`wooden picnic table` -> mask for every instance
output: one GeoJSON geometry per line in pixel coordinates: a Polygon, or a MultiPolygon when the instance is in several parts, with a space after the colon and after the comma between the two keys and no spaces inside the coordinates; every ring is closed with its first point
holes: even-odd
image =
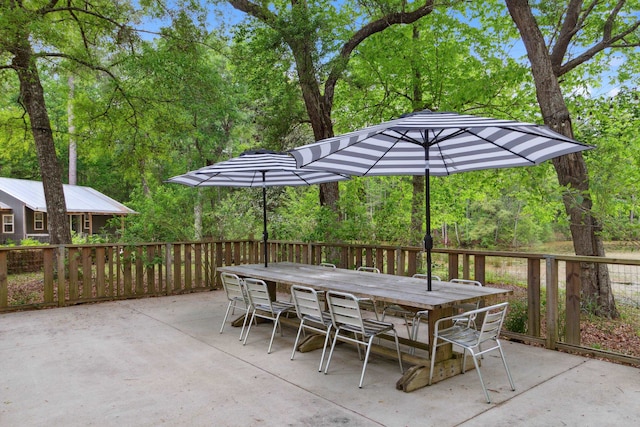
{"type": "MultiPolygon", "coordinates": [[[[509,294],[512,291],[484,286],[480,287],[442,281],[432,281],[432,290],[428,292],[426,280],[417,278],[384,274],[376,274],[360,271],[286,262],[278,262],[265,266],[261,264],[251,264],[219,267],[217,271],[232,273],[242,277],[251,277],[263,280],[271,286],[275,295],[275,284],[308,286],[318,290],[348,292],[360,297],[366,297],[386,305],[395,304],[415,310],[428,310],[429,335],[426,346],[410,341],[413,345],[428,349],[433,339],[431,333],[437,320],[452,315],[455,305],[466,303],[474,303],[480,300],[487,304],[495,303],[497,297],[509,294]]],[[[403,352],[403,361],[413,365],[396,384],[397,388],[406,391],[411,391],[426,385],[429,377],[429,362],[427,358],[403,352]]],[[[452,346],[443,345],[437,348],[434,382],[462,373],[461,354],[453,352],[452,346]]],[[[391,356],[395,353],[379,347],[376,352],[391,356]]]]}

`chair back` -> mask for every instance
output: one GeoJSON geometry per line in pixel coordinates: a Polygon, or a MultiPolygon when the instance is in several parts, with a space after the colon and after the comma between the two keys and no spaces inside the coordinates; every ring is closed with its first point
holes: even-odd
{"type": "Polygon", "coordinates": [[[506,314],[508,306],[508,302],[504,302],[502,303],[487,307],[477,310],[478,313],[484,313],[484,317],[481,328],[480,327],[478,338],[478,344],[492,339],[496,339],[499,337],[506,314]]]}
{"type": "Polygon", "coordinates": [[[319,264],[320,266],[330,268],[336,269],[337,268],[335,264],[330,263],[326,262],[323,262],[319,264]]]}
{"type": "Polygon", "coordinates": [[[264,281],[258,279],[250,278],[244,278],[244,284],[247,294],[248,299],[250,304],[254,309],[260,307],[264,307],[269,309],[269,311],[273,311],[272,302],[269,293],[267,285],[264,281]]]}
{"type": "Polygon", "coordinates": [[[235,300],[241,300],[246,301],[247,299],[243,291],[242,286],[243,281],[237,275],[225,272],[221,272],[221,280],[227,297],[230,301],[235,300]]]}
{"type": "Polygon", "coordinates": [[[333,323],[335,328],[342,326],[346,326],[350,329],[355,329],[364,334],[365,332],[363,320],[358,302],[358,298],[351,294],[341,292],[329,291],[326,295],[327,302],[333,323]]]}
{"type": "Polygon", "coordinates": [[[456,283],[472,285],[478,286],[482,287],[483,286],[481,282],[480,281],[465,279],[464,279],[455,278],[450,280],[451,283],[456,283]]]}
{"type": "Polygon", "coordinates": [[[357,268],[357,271],[362,271],[374,273],[380,273],[380,271],[378,268],[374,267],[361,266],[357,268]]]}
{"type": "Polygon", "coordinates": [[[301,320],[306,316],[322,319],[322,309],[318,295],[318,293],[315,289],[308,287],[295,285],[291,287],[291,294],[297,315],[301,320]]]}

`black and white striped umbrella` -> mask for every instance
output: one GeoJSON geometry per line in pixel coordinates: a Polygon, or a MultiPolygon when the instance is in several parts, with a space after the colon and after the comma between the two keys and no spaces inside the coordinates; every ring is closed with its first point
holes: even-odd
{"type": "Polygon", "coordinates": [[[295,159],[288,153],[280,153],[268,150],[251,150],[243,153],[237,157],[176,176],[170,178],[166,182],[177,183],[194,187],[214,186],[233,187],[262,187],[263,203],[263,219],[264,227],[263,231],[265,266],[267,267],[268,260],[266,198],[266,187],[279,186],[294,186],[311,185],[349,179],[345,174],[335,173],[312,169],[302,170],[296,167],[295,159]]]}
{"type": "MultiPolygon", "coordinates": [[[[305,169],[316,169],[359,176],[374,175],[412,175],[441,176],[467,171],[535,165],[552,158],[593,148],[553,131],[547,127],[523,122],[425,110],[405,115],[400,118],[290,150],[299,167],[305,169]]],[[[426,223],[425,247],[429,280],[428,286],[431,290],[431,250],[433,245],[430,233],[430,214],[429,179],[426,179],[425,193],[426,223]]]]}

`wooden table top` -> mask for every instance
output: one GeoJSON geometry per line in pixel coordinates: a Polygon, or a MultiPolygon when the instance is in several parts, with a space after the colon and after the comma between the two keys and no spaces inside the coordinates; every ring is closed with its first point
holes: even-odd
{"type": "Polygon", "coordinates": [[[326,267],[288,262],[272,263],[266,267],[262,264],[253,264],[219,267],[217,271],[232,273],[242,277],[251,277],[267,281],[280,283],[288,285],[301,285],[327,291],[331,290],[350,293],[362,297],[369,297],[379,301],[421,309],[432,310],[447,308],[457,304],[473,302],[494,295],[507,295],[513,291],[485,286],[481,287],[442,281],[432,281],[432,291],[427,291],[427,281],[423,279],[385,274],[379,274],[339,268],[335,269],[326,267]]]}

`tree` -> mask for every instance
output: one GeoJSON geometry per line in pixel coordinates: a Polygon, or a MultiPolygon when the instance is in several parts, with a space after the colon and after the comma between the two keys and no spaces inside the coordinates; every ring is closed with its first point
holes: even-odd
{"type": "Polygon", "coordinates": [[[43,60],[54,61],[66,59],[97,70],[108,71],[96,61],[97,47],[101,42],[102,37],[110,37],[115,47],[117,40],[126,40],[130,35],[126,26],[117,22],[132,11],[127,5],[117,5],[108,1],[91,2],[83,1],[73,1],[25,2],[13,0],[1,0],[2,23],[0,33],[0,52],[5,62],[0,65],[0,70],[14,70],[20,83],[20,102],[29,118],[29,123],[36,147],[47,207],[50,242],[54,244],[70,243],[71,239],[62,184],[62,169],[56,153],[53,134],[42,85],[38,65],[43,60]]]}
{"type": "MultiPolygon", "coordinates": [[[[538,16],[544,24],[551,22],[552,36],[547,40],[529,2],[525,0],[505,0],[509,12],[519,31],[527,52],[536,89],[538,103],[545,125],[564,135],[573,137],[573,129],[570,115],[559,81],[570,72],[606,50],[631,48],[640,46],[637,33],[640,23],[636,16],[637,4],[623,0],[608,2],[595,1],[585,4],[580,0],[570,0],[564,5],[555,2],[539,4],[538,16]]],[[[564,199],[565,208],[570,218],[574,249],[577,255],[604,256],[604,249],[600,234],[602,226],[592,212],[592,201],[589,191],[589,180],[586,166],[582,153],[559,157],[553,161],[560,184],[567,187],[564,199]]],[[[618,317],[606,265],[583,263],[581,273],[583,296],[596,305],[596,314],[611,317],[618,317]]]]}
{"type": "Polygon", "coordinates": [[[27,10],[22,3],[9,0],[3,0],[1,6],[4,20],[0,34],[0,52],[6,58],[11,58],[11,62],[0,65],[0,69],[10,69],[15,71],[20,82],[20,100],[29,116],[31,131],[33,135],[36,147],[47,207],[50,242],[54,244],[71,243],[71,237],[68,223],[66,219],[66,206],[62,183],[62,171],[56,155],[52,131],[48,114],[45,103],[44,93],[40,79],[36,61],[38,54],[33,51],[31,39],[33,33],[32,29],[34,25],[43,25],[49,8],[44,6],[38,10],[27,10]]]}
{"type": "MultiPolygon", "coordinates": [[[[433,0],[428,0],[411,10],[405,2],[372,1],[358,9],[351,9],[346,5],[342,5],[343,9],[337,10],[334,3],[325,1],[312,2],[300,1],[286,2],[282,1],[262,2],[254,2],[246,0],[228,0],[232,6],[254,18],[273,32],[276,43],[286,45],[294,58],[298,82],[315,141],[334,136],[332,117],[333,104],[336,85],[343,75],[353,51],[366,39],[395,25],[410,24],[429,14],[433,9],[433,0]],[[351,29],[352,23],[367,21],[358,29],[351,29]]],[[[321,205],[326,205],[337,211],[339,196],[338,183],[321,184],[320,197],[321,205]]]]}

